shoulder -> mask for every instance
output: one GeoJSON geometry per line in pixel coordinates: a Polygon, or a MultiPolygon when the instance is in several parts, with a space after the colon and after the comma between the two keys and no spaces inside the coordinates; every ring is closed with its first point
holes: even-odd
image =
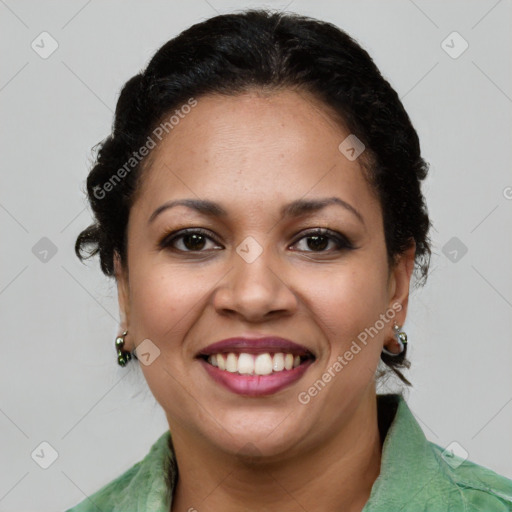
{"type": "Polygon", "coordinates": [[[494,512],[512,512],[512,481],[487,468],[453,454],[451,450],[443,448],[427,439],[412,411],[401,395],[384,395],[378,397],[379,421],[385,435],[382,452],[380,473],[372,488],[370,496],[363,512],[387,512],[393,510],[424,512],[473,512],[477,511],[494,512]]]}
{"type": "Polygon", "coordinates": [[[466,459],[460,457],[432,442],[428,442],[437,461],[441,472],[452,492],[458,494],[457,501],[465,507],[460,510],[469,511],[483,510],[496,511],[512,511],[512,481],[488,468],[466,459]]]}
{"type": "Polygon", "coordinates": [[[109,507],[113,506],[119,499],[125,495],[129,487],[135,476],[139,472],[142,462],[141,460],[124,473],[104,486],[99,490],[72,508],[65,512],[90,512],[100,510],[111,510],[109,507]]]}
{"type": "Polygon", "coordinates": [[[126,512],[126,506],[132,506],[136,503],[136,510],[144,510],[148,512],[159,512],[166,509],[167,503],[167,486],[165,480],[165,466],[169,452],[168,444],[171,434],[167,431],[152,445],[148,454],[140,461],[136,463],[122,474],[101,488],[96,492],[66,512],[95,512],[102,510],[112,512],[121,511],[126,512]]]}

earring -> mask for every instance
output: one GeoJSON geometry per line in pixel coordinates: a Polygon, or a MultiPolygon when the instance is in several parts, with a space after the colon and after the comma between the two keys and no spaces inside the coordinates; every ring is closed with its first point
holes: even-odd
{"type": "Polygon", "coordinates": [[[120,336],[116,338],[115,342],[115,346],[117,351],[118,358],[117,359],[119,365],[123,367],[131,360],[131,352],[124,350],[125,337],[128,333],[128,331],[124,331],[120,336]]]}
{"type": "Polygon", "coordinates": [[[407,338],[407,334],[395,323],[393,327],[394,331],[394,335],[401,349],[399,353],[396,354],[391,352],[384,347],[383,347],[382,351],[386,354],[391,356],[396,357],[403,353],[408,340],[407,338]]]}

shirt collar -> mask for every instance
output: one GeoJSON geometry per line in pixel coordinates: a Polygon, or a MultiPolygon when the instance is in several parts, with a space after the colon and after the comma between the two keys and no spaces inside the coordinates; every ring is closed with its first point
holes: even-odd
{"type": "Polygon", "coordinates": [[[453,483],[438,459],[424,433],[407,404],[401,395],[395,394],[377,395],[379,415],[380,418],[387,406],[396,407],[396,413],[388,430],[382,448],[380,474],[373,484],[370,496],[362,512],[374,512],[384,510],[391,510],[399,512],[410,508],[414,502],[425,504],[440,495],[448,495],[454,491],[453,483]]]}

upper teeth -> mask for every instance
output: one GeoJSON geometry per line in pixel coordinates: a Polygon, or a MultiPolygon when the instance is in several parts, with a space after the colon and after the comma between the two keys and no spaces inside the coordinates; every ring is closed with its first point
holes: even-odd
{"type": "Polygon", "coordinates": [[[208,362],[220,369],[235,373],[250,375],[268,375],[273,372],[277,372],[285,370],[290,370],[300,365],[302,359],[298,355],[279,353],[272,354],[266,353],[255,355],[248,353],[236,353],[220,354],[209,355],[208,362]]]}

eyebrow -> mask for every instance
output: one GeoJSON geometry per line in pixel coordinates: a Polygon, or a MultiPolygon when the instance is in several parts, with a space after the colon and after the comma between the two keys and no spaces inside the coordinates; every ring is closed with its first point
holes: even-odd
{"type": "MultiPolygon", "coordinates": [[[[330,205],[339,205],[353,214],[360,222],[364,224],[363,216],[352,205],[337,197],[332,197],[313,199],[301,199],[295,200],[281,208],[280,213],[280,217],[298,217],[308,213],[316,212],[330,205]]],[[[185,206],[207,216],[220,217],[226,217],[229,213],[219,204],[209,200],[197,199],[180,199],[166,202],[156,209],[151,215],[148,221],[148,225],[162,212],[177,206],[185,206]]]]}

